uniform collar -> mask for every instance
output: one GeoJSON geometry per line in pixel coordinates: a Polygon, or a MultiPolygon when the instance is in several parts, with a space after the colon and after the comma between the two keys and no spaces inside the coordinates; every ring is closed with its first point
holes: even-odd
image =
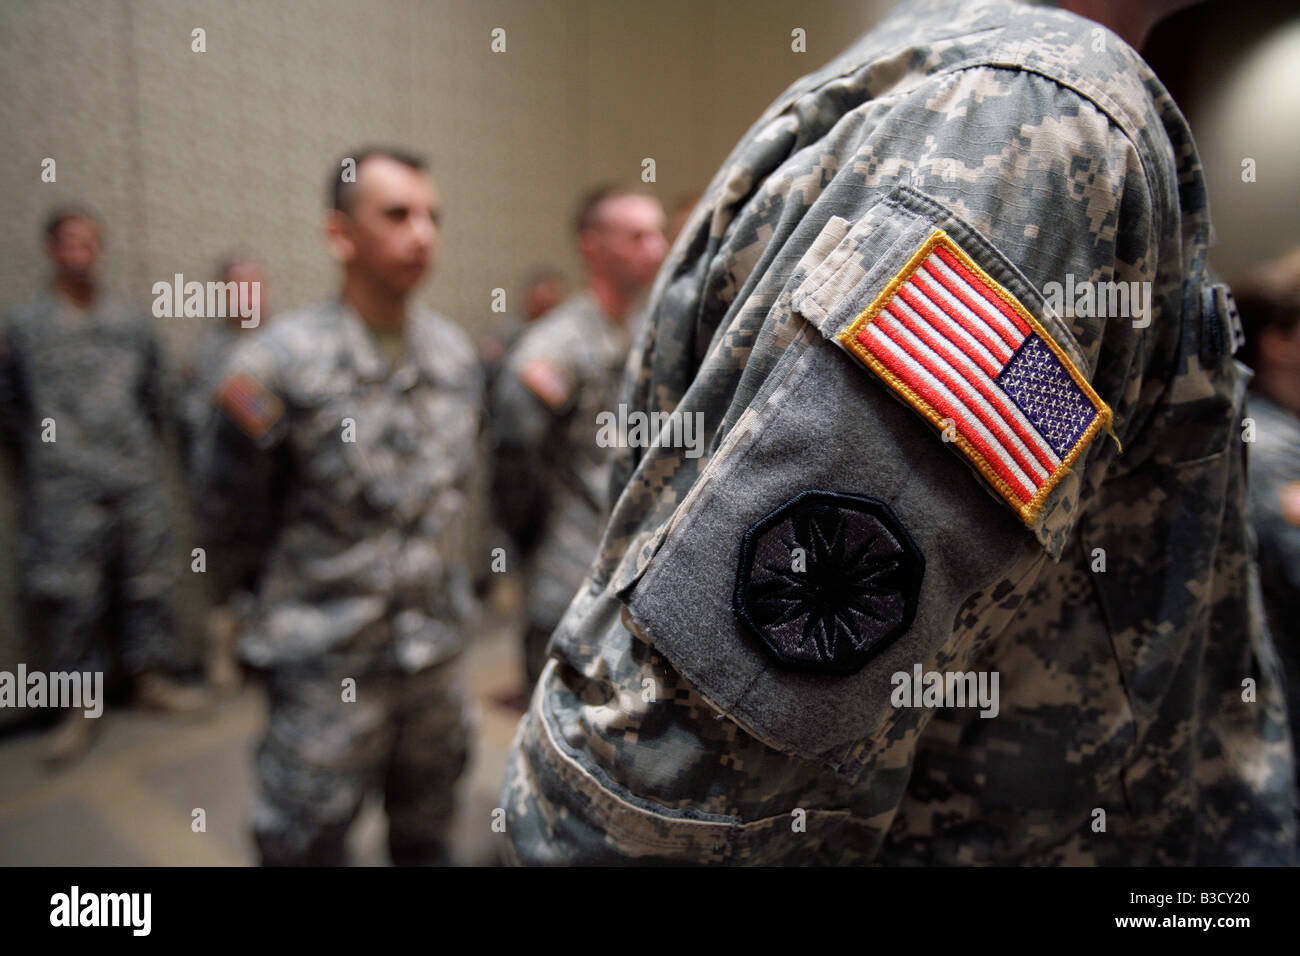
{"type": "Polygon", "coordinates": [[[396,367],[392,366],[381,350],[365,320],[347,303],[340,297],[334,300],[334,307],[342,324],[344,348],[348,360],[361,380],[371,382],[388,380],[396,387],[405,390],[415,385],[423,372],[435,367],[437,357],[429,354],[424,337],[413,333],[415,324],[420,321],[421,309],[413,304],[409,307],[407,319],[402,331],[406,348],[405,359],[396,367]]]}
{"type": "Polygon", "coordinates": [[[49,289],[44,294],[47,301],[47,307],[53,314],[70,319],[85,320],[94,316],[100,311],[104,301],[102,292],[87,306],[83,307],[61,291],[57,289],[49,289]]]}
{"type": "Polygon", "coordinates": [[[344,352],[349,363],[363,381],[380,381],[389,377],[391,370],[387,361],[380,351],[364,320],[341,296],[334,300],[333,307],[340,320],[344,352]]]}

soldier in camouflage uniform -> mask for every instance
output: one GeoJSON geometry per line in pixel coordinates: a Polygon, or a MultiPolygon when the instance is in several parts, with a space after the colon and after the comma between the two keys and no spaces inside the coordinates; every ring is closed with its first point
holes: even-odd
{"type": "MultiPolygon", "coordinates": [[[[207,470],[196,458],[205,448],[202,436],[214,413],[213,396],[223,378],[225,365],[241,334],[259,327],[266,303],[263,271],[257,261],[236,255],[225,260],[217,269],[217,281],[227,285],[228,301],[225,318],[213,318],[201,333],[185,375],[185,398],[183,426],[192,486],[197,477],[207,470]],[[250,318],[240,315],[239,288],[232,289],[228,284],[258,287],[258,313],[250,318]]],[[[207,677],[213,689],[225,693],[234,693],[243,681],[236,653],[241,617],[247,613],[250,596],[245,587],[237,584],[227,601],[209,609],[207,617],[207,677]]],[[[245,292],[243,302],[250,302],[249,293],[245,292]]]]}
{"type": "Polygon", "coordinates": [[[369,788],[382,789],[389,821],[389,849],[395,864],[445,864],[455,785],[468,756],[468,717],[455,664],[476,612],[462,553],[463,492],[477,435],[482,376],[472,344],[452,323],[408,302],[436,254],[438,197],[418,160],[398,152],[371,150],[353,154],[357,181],[335,181],[329,224],[331,246],[344,271],[343,295],[318,307],[279,317],[273,326],[240,342],[226,367],[199,505],[211,572],[226,586],[252,572],[258,583],[257,605],[240,644],[246,661],[269,672],[270,722],[256,761],[262,789],[252,823],[264,864],[342,864],[345,834],[369,788]]]}
{"type": "MultiPolygon", "coordinates": [[[[160,343],[148,314],[102,295],[96,276],[101,249],[99,220],[89,211],[72,208],[53,213],[46,230],[47,248],[57,270],[50,291],[10,314],[0,346],[0,418],[17,465],[24,500],[20,509],[20,557],[28,627],[38,634],[51,671],[108,671],[113,656],[105,637],[110,607],[117,610],[121,663],[143,705],[169,711],[194,712],[207,702],[199,692],[179,687],[162,675],[174,652],[175,627],[170,603],[177,574],[171,547],[170,506],[163,485],[161,430],[166,406],[165,363],[160,343]]],[[[88,745],[95,723],[72,709],[52,738],[47,756],[55,761],[75,757],[88,745]]]]}
{"type": "Polygon", "coordinates": [[[1248,371],[1236,361],[1229,295],[1205,274],[1210,225],[1203,177],[1190,132],[1167,92],[1132,48],[1107,28],[1068,12],[1006,1],[906,3],[827,67],[795,83],[750,130],[717,175],[659,274],[626,394],[632,408],[704,415],[708,452],[697,460],[668,445],[621,450],[615,464],[616,500],[597,561],[557,630],[539,688],[514,740],[504,794],[511,857],[523,863],[618,862],[1056,864],[1287,863],[1293,836],[1290,744],[1275,652],[1260,614],[1257,571],[1248,554],[1241,418],[1248,371]],[[997,711],[961,706],[961,697],[898,697],[916,670],[998,676],[997,711]],[[1097,314],[1097,282],[1151,282],[1146,314],[1097,314]]]}
{"type": "Polygon", "coordinates": [[[613,409],[629,346],[629,331],[638,299],[653,279],[666,251],[663,208],[655,197],[608,187],[591,193],[582,203],[575,221],[578,246],[588,270],[586,287],[528,328],[509,355],[494,390],[493,415],[494,500],[502,525],[528,557],[524,651],[526,678],[530,689],[540,674],[546,643],[594,557],[605,518],[611,448],[597,444],[597,415],[613,409]]]}
{"type": "MultiPolygon", "coordinates": [[[[1258,266],[1233,284],[1246,338],[1240,358],[1255,371],[1246,409],[1253,426],[1253,442],[1248,447],[1248,473],[1251,522],[1257,544],[1261,586],[1266,614],[1285,674],[1293,745],[1300,743],[1300,247],[1275,260],[1258,266]]],[[[1295,791],[1300,806],[1300,777],[1295,791]]]]}

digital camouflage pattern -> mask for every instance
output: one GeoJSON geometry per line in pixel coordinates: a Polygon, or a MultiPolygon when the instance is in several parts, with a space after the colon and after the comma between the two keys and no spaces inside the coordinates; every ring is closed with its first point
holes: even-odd
{"type": "Polygon", "coordinates": [[[1286,516],[1282,500],[1285,487],[1300,487],[1300,419],[1262,394],[1251,392],[1247,411],[1255,426],[1254,442],[1249,448],[1250,514],[1257,543],[1261,585],[1268,622],[1281,659],[1286,680],[1293,744],[1300,740],[1300,525],[1286,516]]]}
{"type": "Polygon", "coordinates": [[[160,432],[168,391],[165,359],[150,317],[136,308],[103,299],[84,311],[54,292],[16,309],[8,318],[0,348],[0,425],[17,462],[21,489],[19,561],[25,598],[31,602],[29,621],[37,627],[52,670],[107,670],[110,659],[109,647],[99,636],[111,600],[121,605],[122,664],[130,674],[161,668],[168,660],[175,636],[170,601],[177,574],[171,549],[170,506],[164,492],[160,432]],[[52,440],[44,440],[46,419],[52,420],[52,440]]]}
{"type": "Polygon", "coordinates": [[[267,678],[272,719],[256,756],[261,791],[253,812],[252,829],[265,865],[346,865],[345,838],[367,792],[382,792],[388,824],[388,845],[394,865],[444,865],[449,863],[448,833],[454,812],[454,787],[469,758],[472,722],[454,662],[437,665],[414,674],[392,671],[362,673],[336,662],[311,662],[274,669],[267,678]],[[356,701],[341,703],[340,686],[347,677],[356,681],[356,701]]]}
{"type": "Polygon", "coordinates": [[[1295,823],[1290,800],[1292,756],[1276,655],[1262,619],[1258,576],[1250,555],[1241,421],[1248,370],[1233,359],[1227,299],[1204,272],[1210,226],[1204,182],[1189,128],[1161,84],[1135,52],[1109,31],[1064,11],[996,1],[906,3],[828,66],[791,86],[746,135],[710,185],[661,272],[631,361],[625,399],[632,409],[704,415],[707,454],[696,460],[674,447],[620,450],[611,487],[617,499],[595,564],[553,637],[552,656],[512,746],[504,795],[512,858],[523,863],[617,862],[1058,864],[1289,863],[1295,823]],[[1032,313],[1113,413],[1113,436],[1101,431],[1054,488],[1030,528],[934,426],[841,348],[838,337],[937,228],[1032,313]],[[916,615],[907,631],[853,674],[809,674],[784,667],[738,623],[730,607],[744,530],[805,490],[867,496],[887,503],[925,557],[916,615]],[[1000,710],[891,706],[891,673],[992,670],[1000,676],[1000,710]],[[1150,322],[1047,305],[1045,286],[1073,282],[1151,282],[1150,322]]]}
{"type": "Polygon", "coordinates": [[[197,507],[219,599],[251,577],[257,595],[240,642],[246,660],[270,671],[271,703],[267,736],[258,757],[262,791],[255,813],[255,830],[266,864],[336,862],[362,791],[379,782],[387,795],[394,862],[443,862],[442,832],[465,754],[463,703],[450,673],[477,613],[464,560],[465,486],[475,451],[482,394],[479,361],[467,337],[449,321],[422,310],[412,310],[405,328],[405,354],[393,368],[357,313],[338,300],[281,318],[265,330],[240,340],[231,355],[202,460],[207,463],[197,507]],[[356,700],[344,700],[343,678],[356,680],[356,700]]]}
{"type": "Polygon", "coordinates": [[[592,293],[582,291],[528,327],[509,354],[495,387],[492,424],[498,507],[508,531],[524,542],[535,535],[528,558],[526,616],[536,634],[548,636],[560,619],[594,558],[608,512],[607,495],[613,449],[597,445],[597,414],[614,409],[630,341],[628,321],[617,322],[606,317],[592,293]]]}
{"type": "Polygon", "coordinates": [[[458,654],[477,612],[463,562],[464,481],[471,466],[478,423],[481,374],[468,338],[446,319],[414,312],[407,330],[408,361],[393,370],[359,317],[337,302],[316,309],[288,316],[238,344],[227,365],[226,382],[238,377],[268,394],[268,407],[284,409],[260,438],[251,437],[224,413],[209,437],[213,447],[198,506],[209,547],[208,570],[219,582],[242,580],[248,562],[262,559],[260,597],[242,647],[249,662],[262,667],[354,650],[356,637],[377,620],[391,619],[398,637],[384,652],[399,666],[412,672],[458,654]]]}

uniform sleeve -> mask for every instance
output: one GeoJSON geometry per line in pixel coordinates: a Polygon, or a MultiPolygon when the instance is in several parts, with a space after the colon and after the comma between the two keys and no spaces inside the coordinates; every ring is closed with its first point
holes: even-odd
{"type": "Polygon", "coordinates": [[[525,553],[531,551],[542,533],[550,501],[546,455],[549,442],[554,440],[558,417],[564,413],[566,401],[562,379],[542,361],[529,356],[526,351],[512,354],[495,380],[492,392],[491,437],[491,485],[494,510],[502,527],[525,553]],[[535,382],[531,388],[527,383],[531,377],[535,382]]]}
{"type": "Polygon", "coordinates": [[[555,651],[511,756],[506,787],[512,852],[523,863],[669,862],[784,863],[875,859],[905,793],[916,746],[932,711],[910,704],[914,673],[970,670],[1026,600],[1044,566],[1065,556],[1091,493],[1143,416],[1143,376],[1161,314],[1104,316],[1064,307],[1055,283],[1152,280],[1157,256],[1150,184],[1136,148],[1098,108],[1043,76],[1010,70],[972,69],[939,79],[861,124],[858,139],[828,133],[826,149],[800,152],[750,198],[709,260],[704,287],[740,289],[675,412],[688,415],[726,382],[735,396],[698,472],[660,448],[644,453],[618,503],[609,535],[636,500],[654,495],[647,534],[632,538],[605,588],[580,595],[553,639],[555,651]],[[826,187],[809,199],[794,187],[824,178],[826,187]],[[739,377],[726,369],[744,351],[739,377]]]}
{"type": "Polygon", "coordinates": [[[268,342],[251,338],[237,345],[215,394],[216,409],[207,418],[199,434],[195,459],[198,532],[208,556],[207,564],[217,602],[225,601],[239,587],[253,587],[278,528],[282,491],[291,462],[287,442],[287,410],[278,393],[278,359],[268,342]]]}

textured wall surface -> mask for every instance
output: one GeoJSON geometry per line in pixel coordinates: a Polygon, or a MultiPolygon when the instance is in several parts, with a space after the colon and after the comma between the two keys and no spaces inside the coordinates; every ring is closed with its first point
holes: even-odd
{"type": "MultiPolygon", "coordinates": [[[[0,161],[8,173],[0,198],[4,228],[0,259],[0,306],[7,307],[37,291],[49,276],[38,233],[49,208],[74,199],[92,203],[109,223],[105,278],[111,290],[147,306],[153,283],[175,274],[206,281],[217,259],[232,248],[247,249],[267,265],[266,303],[273,311],[313,301],[331,290],[334,272],[319,235],[325,184],[335,158],[359,144],[380,141],[429,155],[445,209],[440,263],[420,297],[478,335],[497,317],[488,310],[492,288],[514,293],[524,271],[551,262],[577,277],[567,235],[572,206],[584,190],[603,180],[635,181],[645,157],[656,159],[656,189],[667,203],[704,186],[737,138],[783,88],[841,51],[889,6],[882,0],[666,0],[652,4],[583,0],[229,0],[216,5],[185,0],[1,0],[0,14],[0,161]],[[797,26],[807,31],[807,53],[792,53],[790,35],[797,26]],[[506,53],[491,52],[491,30],[506,30],[506,53]],[[40,181],[44,158],[56,160],[57,182],[40,181]],[[193,29],[205,30],[206,52],[191,51],[193,29]]],[[[0,487],[0,670],[20,659],[14,603],[12,481],[6,472],[0,487]]],[[[159,324],[177,356],[188,352],[201,319],[164,319],[159,324]]],[[[200,591],[189,581],[178,597],[192,652],[200,591]]]]}

